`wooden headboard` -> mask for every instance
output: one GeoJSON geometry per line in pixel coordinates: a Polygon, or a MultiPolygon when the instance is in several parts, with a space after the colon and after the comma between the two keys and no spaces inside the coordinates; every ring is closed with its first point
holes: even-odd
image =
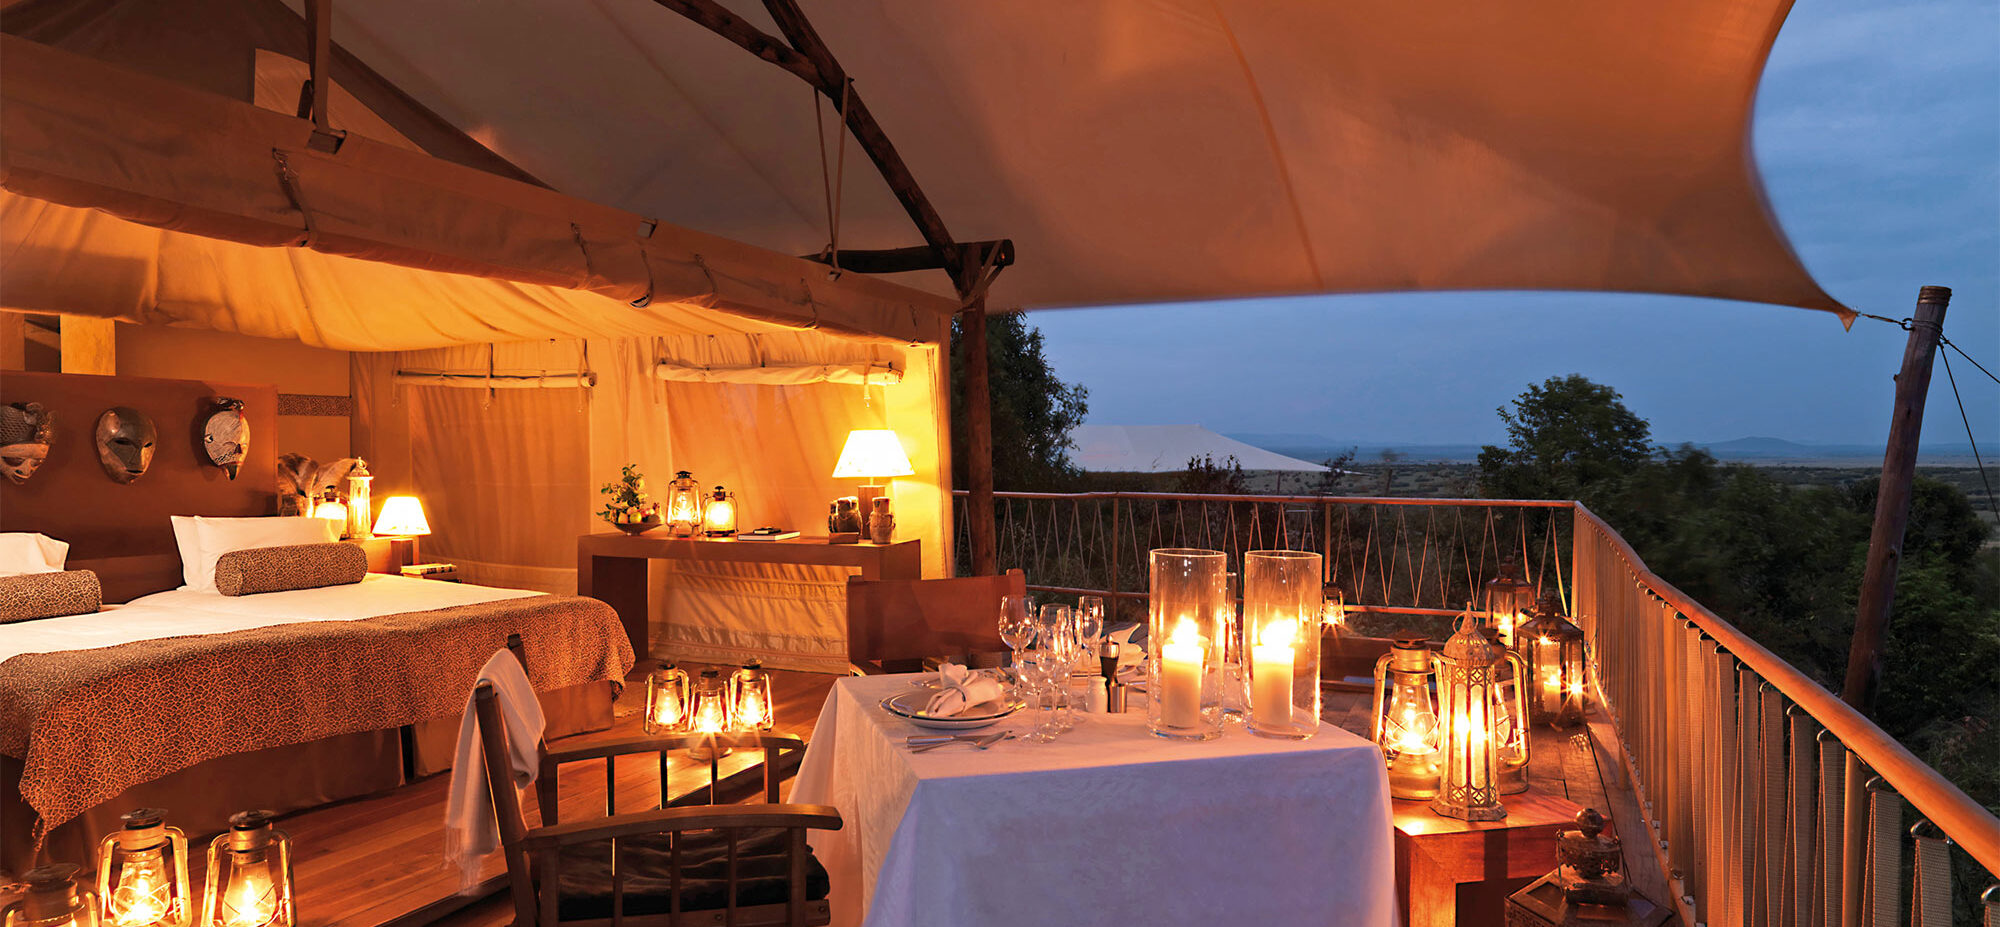
{"type": "Polygon", "coordinates": [[[0,371],[0,403],[40,402],[54,414],[55,436],[47,459],[29,482],[19,485],[0,477],[0,531],[40,532],[71,544],[67,567],[98,571],[107,602],[119,602],[182,585],[181,567],[169,515],[260,516],[276,512],[276,387],[133,377],[0,371]],[[110,480],[97,458],[94,435],[97,418],[112,406],[128,406],[150,415],[159,434],[148,472],[130,484],[110,480]],[[202,446],[200,428],[218,395],[242,399],[250,426],[249,451],[233,482],[223,470],[209,463],[202,446]]]}

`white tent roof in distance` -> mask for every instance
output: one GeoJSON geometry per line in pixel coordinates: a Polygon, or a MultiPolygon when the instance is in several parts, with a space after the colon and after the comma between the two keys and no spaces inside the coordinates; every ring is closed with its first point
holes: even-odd
{"type": "Polygon", "coordinates": [[[1070,457],[1085,471],[1162,473],[1184,470],[1191,458],[1210,457],[1220,466],[1233,456],[1244,470],[1304,471],[1323,472],[1326,466],[1278,454],[1224,436],[1197,425],[1079,425],[1072,429],[1070,436],[1076,448],[1070,457]]]}

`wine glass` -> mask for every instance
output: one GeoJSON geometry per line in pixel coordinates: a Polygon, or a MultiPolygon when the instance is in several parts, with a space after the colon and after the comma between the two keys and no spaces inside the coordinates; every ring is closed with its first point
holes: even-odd
{"type": "Polygon", "coordinates": [[[1041,619],[1037,627],[1038,647],[1049,654],[1061,667],[1061,672],[1054,682],[1055,688],[1052,694],[1057,709],[1056,724],[1059,731],[1068,731],[1076,725],[1075,715],[1070,703],[1068,683],[1080,656],[1075,609],[1068,606],[1052,604],[1043,606],[1041,619]]]}
{"type": "Polygon", "coordinates": [[[1079,642],[1084,651],[1083,657],[1087,659],[1098,656],[1103,637],[1106,630],[1106,614],[1104,598],[1098,596],[1081,596],[1076,611],[1076,625],[1079,642]]]}
{"type": "Polygon", "coordinates": [[[1017,668],[1024,683],[1036,700],[1039,718],[1038,724],[1025,738],[1038,744],[1052,742],[1062,731],[1057,714],[1056,692],[1067,678],[1068,670],[1054,650],[1043,645],[1017,654],[1017,668]]]}
{"type": "Polygon", "coordinates": [[[1015,663],[1019,664],[1021,652],[1034,640],[1036,625],[1032,617],[1033,609],[1027,597],[1008,594],[1000,597],[998,628],[999,636],[1015,655],[1015,663]]]}

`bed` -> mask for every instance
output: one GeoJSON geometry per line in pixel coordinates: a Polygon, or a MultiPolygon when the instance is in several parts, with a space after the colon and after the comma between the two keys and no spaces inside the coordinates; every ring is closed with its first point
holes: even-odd
{"type": "Polygon", "coordinates": [[[550,738],[609,727],[615,691],[634,662],[617,614],[597,600],[377,574],[348,585],[231,597],[187,587],[168,514],[263,516],[275,511],[274,454],[267,444],[245,463],[238,481],[202,464],[174,429],[213,395],[247,398],[254,432],[274,434],[275,391],[269,387],[10,372],[0,401],[39,401],[55,410],[63,427],[41,471],[28,484],[0,486],[0,531],[35,531],[72,542],[67,567],[98,572],[109,606],[98,612],[0,625],[0,867],[17,874],[44,861],[92,862],[97,840],[119,827],[118,814],[139,807],[159,807],[193,837],[219,832],[232,812],[252,808],[290,811],[388,789],[448,767],[459,716],[479,665],[516,633],[524,639],[531,678],[544,699],[550,738]],[[150,471],[130,485],[114,485],[92,470],[89,421],[111,404],[138,407],[160,422],[160,447],[150,471]]]}

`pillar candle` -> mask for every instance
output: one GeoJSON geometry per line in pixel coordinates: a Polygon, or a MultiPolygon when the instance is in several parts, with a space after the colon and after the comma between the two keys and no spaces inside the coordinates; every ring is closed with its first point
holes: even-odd
{"type": "Polygon", "coordinates": [[[1261,727],[1282,728],[1291,725],[1293,675],[1295,658],[1296,620],[1281,617],[1263,627],[1260,641],[1251,649],[1252,667],[1252,719],[1261,727]]]}
{"type": "Polygon", "coordinates": [[[1181,618],[1170,638],[1161,645],[1161,721],[1169,727],[1193,728],[1200,723],[1202,681],[1205,665],[1204,646],[1191,619],[1181,618]]]}

